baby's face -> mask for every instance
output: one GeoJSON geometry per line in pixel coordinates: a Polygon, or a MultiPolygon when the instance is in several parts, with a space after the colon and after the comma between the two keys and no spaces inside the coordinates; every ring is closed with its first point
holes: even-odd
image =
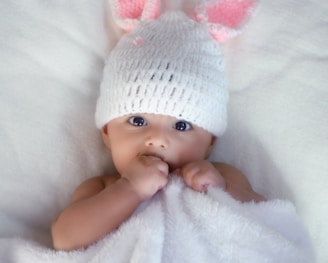
{"type": "Polygon", "coordinates": [[[171,171],[181,167],[185,164],[194,161],[206,159],[209,154],[215,142],[215,138],[210,133],[199,127],[193,125],[187,122],[170,116],[154,114],[140,114],[136,115],[128,115],[117,118],[111,121],[103,128],[102,133],[104,141],[107,147],[110,148],[114,164],[118,172],[122,174],[130,161],[137,157],[142,155],[155,156],[160,158],[169,165],[171,171]]]}

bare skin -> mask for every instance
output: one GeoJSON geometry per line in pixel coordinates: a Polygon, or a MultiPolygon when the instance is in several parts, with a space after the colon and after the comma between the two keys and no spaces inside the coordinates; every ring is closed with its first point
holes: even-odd
{"type": "Polygon", "coordinates": [[[117,228],[123,222],[130,217],[142,202],[150,199],[168,183],[170,172],[182,177],[187,186],[198,192],[206,192],[208,185],[221,188],[228,192],[232,197],[243,202],[265,200],[262,196],[253,191],[246,177],[239,171],[231,166],[221,163],[211,163],[206,160],[215,142],[215,138],[205,130],[180,121],[172,117],[152,114],[143,114],[136,116],[126,116],[115,119],[103,128],[102,133],[104,142],[111,151],[114,164],[119,174],[112,176],[102,176],[92,178],[82,183],[75,191],[68,207],[61,212],[52,225],[53,244],[55,249],[62,250],[71,250],[86,247],[117,228]]]}

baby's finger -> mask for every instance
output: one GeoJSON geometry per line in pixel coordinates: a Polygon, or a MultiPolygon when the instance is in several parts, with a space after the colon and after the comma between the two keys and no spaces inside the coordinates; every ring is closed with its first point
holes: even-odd
{"type": "Polygon", "coordinates": [[[201,169],[200,168],[197,164],[193,163],[190,163],[188,164],[183,167],[182,166],[181,172],[182,176],[187,179],[187,177],[191,177],[190,178],[196,175],[200,172],[201,169]]]}
{"type": "Polygon", "coordinates": [[[169,172],[169,167],[167,163],[162,161],[160,161],[159,163],[158,161],[157,168],[161,173],[162,174],[165,176],[168,176],[169,172]]]}
{"type": "Polygon", "coordinates": [[[160,158],[156,156],[148,155],[143,155],[138,158],[140,158],[144,159],[147,165],[150,166],[155,166],[163,175],[167,176],[169,172],[169,167],[167,163],[165,162],[160,158]]]}
{"type": "Polygon", "coordinates": [[[205,176],[193,176],[192,181],[192,187],[195,191],[202,192],[207,192],[208,187],[211,186],[217,186],[218,184],[219,183],[215,180],[212,180],[212,178],[208,177],[204,175],[205,176]]]}

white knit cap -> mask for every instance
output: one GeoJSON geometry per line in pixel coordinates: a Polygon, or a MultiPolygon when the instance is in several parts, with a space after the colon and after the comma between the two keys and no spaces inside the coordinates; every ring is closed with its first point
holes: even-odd
{"type": "Polygon", "coordinates": [[[148,113],[168,115],[187,121],[204,129],[216,136],[222,135],[227,125],[227,114],[228,92],[224,71],[224,60],[218,43],[213,39],[205,25],[194,21],[181,12],[172,11],[166,13],[156,20],[152,20],[140,23],[135,30],[121,38],[118,44],[112,51],[106,63],[96,110],[96,126],[101,128],[111,120],[129,114],[137,114],[148,113]]]}

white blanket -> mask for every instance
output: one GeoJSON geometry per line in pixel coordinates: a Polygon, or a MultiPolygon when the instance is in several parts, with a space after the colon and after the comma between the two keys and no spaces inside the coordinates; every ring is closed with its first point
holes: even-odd
{"type": "Polygon", "coordinates": [[[3,262],[9,263],[13,262],[41,262],[75,263],[89,262],[116,262],[155,263],[159,262],[168,263],[180,263],[185,262],[192,263],[206,262],[235,263],[239,262],[266,263],[311,263],[315,262],[314,255],[309,239],[295,211],[295,207],[288,201],[279,200],[257,203],[241,203],[233,199],[226,193],[219,189],[210,188],[208,194],[201,194],[186,187],[180,178],[172,178],[168,186],[149,201],[141,205],[135,213],[115,231],[87,249],[68,253],[64,252],[57,252],[43,248],[29,240],[20,240],[14,239],[0,240],[0,250],[3,262]]]}

